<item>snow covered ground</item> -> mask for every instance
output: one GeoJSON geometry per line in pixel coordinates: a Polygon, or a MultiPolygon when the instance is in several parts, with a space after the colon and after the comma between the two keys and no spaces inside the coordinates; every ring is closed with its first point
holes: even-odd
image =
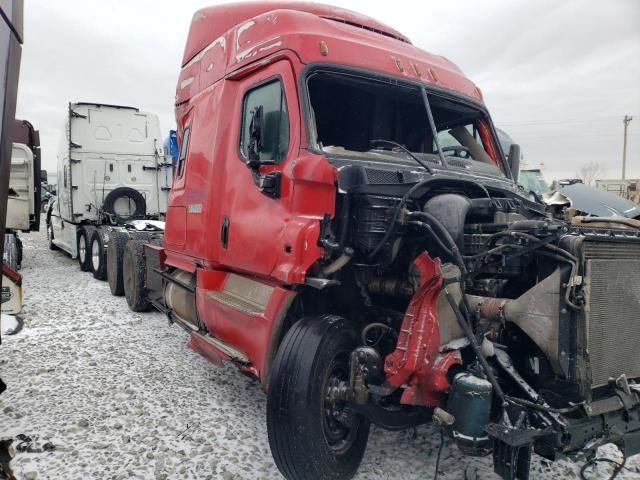
{"type": "MultiPolygon", "coordinates": [[[[9,388],[0,398],[0,438],[15,438],[19,451],[11,464],[18,478],[59,479],[162,479],[166,478],[231,479],[281,479],[270,455],[265,424],[266,397],[256,382],[242,375],[232,366],[219,369],[186,348],[187,336],[179,327],[170,327],[160,313],[137,314],[129,311],[124,298],[110,296],[108,285],[79,270],[75,261],[58,252],[48,251],[44,232],[22,236],[25,246],[24,275],[24,330],[15,336],[5,336],[0,351],[0,375],[9,388]]],[[[440,437],[430,425],[414,431],[391,433],[374,428],[357,479],[431,479],[440,437]]],[[[495,479],[490,458],[467,458],[447,441],[442,455],[440,479],[462,480],[466,468],[477,469],[479,479],[495,479]]],[[[580,464],[565,460],[553,464],[535,456],[533,463],[533,479],[578,478],[580,464]]],[[[640,457],[628,460],[633,472],[626,471],[618,477],[624,479],[640,478],[640,457]]],[[[589,478],[608,478],[611,467],[602,463],[589,478]]],[[[602,448],[601,455],[619,459],[620,453],[612,446],[602,448]]]]}

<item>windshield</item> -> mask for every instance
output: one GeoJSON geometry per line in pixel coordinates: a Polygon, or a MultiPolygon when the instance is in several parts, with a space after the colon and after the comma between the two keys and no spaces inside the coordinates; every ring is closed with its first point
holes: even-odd
{"type": "Polygon", "coordinates": [[[536,169],[530,170],[520,170],[520,174],[519,176],[518,183],[522,186],[528,191],[531,191],[535,193],[540,196],[549,191],[549,188],[540,170],[536,169]]]}
{"type": "Polygon", "coordinates": [[[483,111],[468,104],[444,96],[428,93],[428,98],[433,116],[439,142],[445,158],[444,164],[438,154],[437,145],[430,126],[426,108],[420,89],[411,85],[403,85],[391,80],[378,80],[356,75],[323,71],[314,73],[308,79],[308,88],[315,148],[334,155],[414,165],[421,168],[404,149],[409,151],[430,167],[474,170],[492,174],[503,174],[497,146],[492,136],[489,121],[483,111]],[[398,149],[375,141],[384,140],[399,144],[398,149]]]}

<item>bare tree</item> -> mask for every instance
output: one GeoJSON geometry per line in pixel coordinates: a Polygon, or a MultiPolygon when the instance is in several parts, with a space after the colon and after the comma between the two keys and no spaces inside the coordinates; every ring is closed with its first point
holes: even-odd
{"type": "Polygon", "coordinates": [[[576,174],[576,178],[579,178],[583,180],[584,184],[589,185],[594,185],[596,180],[603,178],[606,174],[606,170],[597,162],[593,161],[588,164],[581,166],[576,174]]]}

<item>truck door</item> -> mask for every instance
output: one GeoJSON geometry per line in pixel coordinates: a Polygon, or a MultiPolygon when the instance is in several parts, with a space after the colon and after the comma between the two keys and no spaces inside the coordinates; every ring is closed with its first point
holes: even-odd
{"type": "Polygon", "coordinates": [[[267,276],[271,273],[283,247],[282,237],[290,215],[288,204],[290,184],[284,177],[288,167],[298,155],[300,139],[300,113],[296,82],[292,67],[288,61],[280,60],[244,79],[231,82],[235,86],[234,105],[228,140],[226,175],[221,200],[219,235],[221,263],[230,268],[267,276]]]}

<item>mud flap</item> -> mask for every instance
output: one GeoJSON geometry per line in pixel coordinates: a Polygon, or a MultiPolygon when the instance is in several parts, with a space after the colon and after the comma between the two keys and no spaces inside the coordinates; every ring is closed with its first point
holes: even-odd
{"type": "Polygon", "coordinates": [[[487,424],[487,431],[493,443],[494,472],[505,480],[528,480],[530,476],[530,466],[534,442],[538,438],[547,435],[549,431],[532,428],[524,421],[525,417],[517,412],[525,413],[517,408],[512,412],[518,420],[514,426],[506,411],[502,422],[498,424],[494,423],[487,424]]]}
{"type": "Polygon", "coordinates": [[[493,439],[493,453],[494,469],[495,473],[505,480],[529,480],[530,466],[532,452],[532,445],[512,446],[499,440],[493,439]]]}

